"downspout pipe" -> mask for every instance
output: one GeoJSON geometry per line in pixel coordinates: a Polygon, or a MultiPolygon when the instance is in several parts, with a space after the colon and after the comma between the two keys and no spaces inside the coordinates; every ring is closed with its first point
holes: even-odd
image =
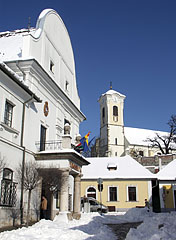
{"type": "Polygon", "coordinates": [[[21,223],[22,225],[24,221],[23,220],[23,201],[24,185],[24,176],[25,160],[25,154],[26,150],[23,141],[24,143],[24,128],[25,116],[25,112],[26,104],[30,102],[34,99],[34,98],[33,94],[32,97],[28,99],[28,100],[23,103],[22,119],[21,132],[21,143],[20,145],[23,149],[22,164],[22,168],[21,172],[22,170],[21,183],[21,192],[20,205],[21,219],[21,223]]]}

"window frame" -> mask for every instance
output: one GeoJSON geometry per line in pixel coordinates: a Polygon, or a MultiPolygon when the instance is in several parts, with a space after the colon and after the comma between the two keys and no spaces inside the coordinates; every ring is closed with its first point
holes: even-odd
{"type": "Polygon", "coordinates": [[[118,108],[115,104],[113,107],[113,116],[118,116],[118,108]]]}
{"type": "Polygon", "coordinates": [[[67,79],[65,82],[65,91],[68,92],[69,92],[69,81],[67,79]]]}
{"type": "Polygon", "coordinates": [[[54,75],[54,70],[55,66],[54,62],[50,59],[49,67],[50,73],[51,71],[54,75]]]}
{"type": "Polygon", "coordinates": [[[118,186],[111,185],[113,186],[108,186],[108,201],[111,202],[118,202],[119,200],[119,195],[118,186]],[[110,189],[112,188],[116,188],[116,200],[111,200],[111,194],[110,189]]]}
{"type": "Polygon", "coordinates": [[[8,168],[4,168],[3,171],[3,180],[8,180],[13,181],[13,171],[12,170],[8,168]],[[11,177],[6,177],[8,175],[11,177]],[[6,172],[7,172],[7,173],[6,174],[6,172]]]}
{"type": "Polygon", "coordinates": [[[130,202],[137,202],[138,200],[138,193],[137,186],[135,185],[128,185],[126,191],[127,189],[127,201],[130,202]],[[135,200],[132,200],[130,196],[128,195],[130,194],[129,191],[130,188],[135,188],[136,192],[135,190],[135,200]]]}
{"type": "Polygon", "coordinates": [[[17,197],[17,183],[15,182],[13,182],[13,172],[12,170],[8,168],[4,168],[3,171],[1,183],[0,200],[0,206],[8,207],[12,207],[16,205],[17,197]],[[10,175],[10,177],[7,177],[7,175],[10,175]],[[7,174],[5,173],[7,170],[7,174]]]}
{"type": "Polygon", "coordinates": [[[40,134],[40,151],[44,151],[46,147],[46,136],[47,128],[43,125],[41,123],[40,134]]]}
{"type": "Polygon", "coordinates": [[[4,124],[9,127],[12,128],[13,113],[14,106],[15,106],[12,102],[7,99],[6,99],[5,103],[4,116],[4,124]],[[11,111],[10,113],[9,107],[11,107],[11,111]],[[7,108],[8,106],[8,110],[7,108]]]}
{"type": "Polygon", "coordinates": [[[117,122],[118,120],[118,106],[114,105],[113,108],[113,121],[117,122]]]}
{"type": "Polygon", "coordinates": [[[144,156],[144,151],[143,150],[139,150],[138,154],[142,157],[144,156]]]}
{"type": "Polygon", "coordinates": [[[93,195],[91,194],[95,195],[95,199],[97,199],[97,190],[95,186],[88,186],[86,189],[86,195],[85,193],[86,197],[91,197],[93,196],[88,196],[89,194],[93,195]],[[92,188],[96,191],[90,191],[92,192],[87,191],[91,188],[92,188]]]}

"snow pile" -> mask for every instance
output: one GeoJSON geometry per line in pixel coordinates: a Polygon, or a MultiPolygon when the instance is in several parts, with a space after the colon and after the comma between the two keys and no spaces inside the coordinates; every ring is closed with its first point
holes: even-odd
{"type": "Polygon", "coordinates": [[[126,214],[117,212],[100,215],[97,213],[86,213],[82,214],[81,219],[65,222],[67,221],[60,221],[60,217],[55,217],[54,221],[46,220],[41,220],[34,225],[28,228],[24,227],[18,230],[8,231],[0,233],[0,240],[16,240],[14,239],[22,240],[70,240],[85,240],[83,239],[106,240],[110,239],[115,240],[118,238],[106,224],[116,224],[130,222],[137,222],[144,221],[136,228],[138,229],[131,228],[126,237],[126,240],[168,240],[172,240],[176,239],[176,212],[166,213],[158,213],[148,212],[146,208],[138,209],[140,208],[132,208],[126,214]]]}
{"type": "Polygon", "coordinates": [[[159,239],[166,240],[172,240],[176,239],[176,213],[174,212],[170,212],[172,213],[165,213],[151,214],[154,216],[150,216],[144,217],[144,220],[142,224],[137,227],[139,228],[135,229],[131,228],[129,232],[127,235],[126,240],[161,240],[159,239]]]}
{"type": "Polygon", "coordinates": [[[49,240],[65,240],[69,239],[74,240],[93,239],[100,240],[107,240],[107,235],[110,240],[116,240],[117,238],[107,226],[103,224],[101,216],[97,213],[83,214],[80,220],[74,220],[67,223],[63,221],[59,222],[56,216],[55,221],[46,220],[42,220],[34,225],[30,227],[11,231],[2,232],[0,235],[0,240],[16,240],[14,239],[23,240],[40,240],[38,239],[44,240],[48,239],[49,240]]]}
{"type": "Polygon", "coordinates": [[[141,222],[145,220],[143,219],[150,217],[155,216],[155,213],[154,213],[150,211],[148,212],[147,210],[149,209],[145,208],[140,208],[142,209],[136,208],[132,208],[128,210],[123,217],[123,222],[141,222]]]}

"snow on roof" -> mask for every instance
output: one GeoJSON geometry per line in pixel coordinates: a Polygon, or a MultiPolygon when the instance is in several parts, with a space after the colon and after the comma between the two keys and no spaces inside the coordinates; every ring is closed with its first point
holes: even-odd
{"type": "Polygon", "coordinates": [[[20,77],[11,69],[4,63],[0,61],[0,69],[8,75],[12,79],[29,94],[32,96],[33,96],[33,97],[36,101],[41,102],[41,99],[38,97],[37,96],[35,93],[33,93],[25,83],[21,77],[20,77]]]}
{"type": "Polygon", "coordinates": [[[137,145],[148,146],[152,144],[148,141],[146,141],[148,137],[149,138],[154,138],[156,135],[156,133],[160,135],[161,136],[168,136],[169,132],[157,131],[146,129],[134,128],[128,127],[124,127],[124,131],[125,135],[126,138],[129,143],[129,144],[133,145],[137,145]]]}
{"type": "Polygon", "coordinates": [[[83,175],[82,179],[97,179],[101,177],[101,178],[106,179],[146,179],[157,178],[151,172],[144,167],[131,157],[129,156],[125,156],[123,157],[111,157],[91,158],[87,158],[87,160],[91,163],[87,166],[83,166],[82,171],[83,175]],[[117,170],[108,170],[108,164],[117,166],[117,170]]]}
{"type": "Polygon", "coordinates": [[[74,154],[78,155],[83,158],[86,159],[86,158],[79,153],[73,149],[67,148],[63,148],[65,149],[50,149],[38,152],[41,154],[47,154],[62,153],[76,153],[74,154]]]}
{"type": "Polygon", "coordinates": [[[17,74],[3,62],[0,61],[0,66],[4,68],[5,69],[19,81],[27,87],[25,84],[25,82],[24,82],[22,77],[21,77],[17,74]]]}
{"type": "Polygon", "coordinates": [[[90,164],[89,163],[88,159],[87,159],[82,155],[73,149],[65,148],[63,149],[50,149],[38,152],[36,155],[39,154],[39,155],[52,154],[64,154],[71,153],[77,155],[77,158],[82,159],[86,164],[90,164]]]}
{"type": "Polygon", "coordinates": [[[33,28],[31,29],[24,29],[12,31],[2,32],[0,34],[0,59],[1,61],[16,60],[20,59],[22,56],[23,37],[23,35],[30,34],[36,29],[33,28]]]}
{"type": "Polygon", "coordinates": [[[110,95],[117,94],[120,96],[125,98],[126,96],[114,90],[111,89],[106,92],[107,93],[102,94],[102,96],[106,95],[110,95]]]}
{"type": "Polygon", "coordinates": [[[156,177],[160,180],[175,180],[176,178],[176,159],[175,159],[172,161],[161,170],[156,174],[156,177]]]}

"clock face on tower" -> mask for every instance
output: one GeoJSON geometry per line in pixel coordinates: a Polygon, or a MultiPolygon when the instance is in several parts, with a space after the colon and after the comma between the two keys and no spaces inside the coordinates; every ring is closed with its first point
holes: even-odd
{"type": "Polygon", "coordinates": [[[117,97],[114,96],[113,99],[114,102],[117,102],[117,97]]]}

